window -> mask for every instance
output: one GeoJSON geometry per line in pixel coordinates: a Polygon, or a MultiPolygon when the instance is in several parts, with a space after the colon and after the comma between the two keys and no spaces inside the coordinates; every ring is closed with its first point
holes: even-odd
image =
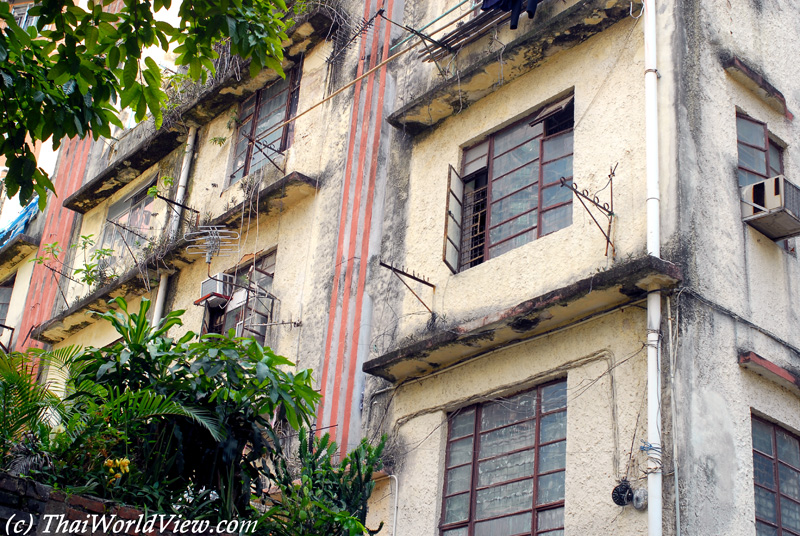
{"type": "Polygon", "coordinates": [[[490,136],[482,142],[465,150],[460,175],[451,166],[450,173],[444,253],[444,262],[455,272],[469,268],[572,224],[572,190],[561,186],[560,180],[563,176],[570,185],[572,181],[573,127],[573,96],[541,108],[531,116],[490,136]]]}
{"type": "Polygon", "coordinates": [[[231,184],[267,165],[269,161],[288,147],[290,127],[286,125],[276,130],[275,127],[286,121],[294,113],[299,89],[300,65],[286,75],[285,79],[276,82],[256,92],[243,103],[238,118],[238,130],[235,148],[234,171],[231,176],[231,184]]]}
{"type": "Polygon", "coordinates": [[[236,336],[246,337],[250,336],[255,337],[258,342],[263,344],[266,339],[268,325],[273,319],[275,303],[275,298],[272,292],[272,284],[276,261],[276,251],[262,257],[255,262],[249,262],[241,265],[235,269],[233,273],[234,277],[233,294],[228,303],[221,307],[209,307],[209,317],[206,331],[214,333],[225,334],[231,329],[235,330],[236,336]]]}
{"type": "Polygon", "coordinates": [[[23,29],[27,28],[31,26],[35,26],[38,17],[29,15],[28,12],[34,5],[33,3],[27,3],[25,4],[11,5],[13,15],[16,23],[23,29]]]}
{"type": "MultiPolygon", "coordinates": [[[[0,324],[6,324],[11,297],[15,279],[15,277],[0,285],[0,324]]],[[[3,329],[0,327],[0,334],[2,334],[3,329]]]]}
{"type": "Polygon", "coordinates": [[[737,117],[738,158],[738,174],[740,187],[746,186],[756,183],[783,173],[782,148],[770,139],[766,124],[755,120],[740,113],[737,117]]]}
{"type": "Polygon", "coordinates": [[[531,535],[563,536],[566,453],[566,381],[558,381],[503,399],[466,408],[450,416],[446,458],[446,467],[440,536],[486,536],[531,535]]]}
{"type": "Polygon", "coordinates": [[[756,529],[757,536],[783,536],[800,535],[800,443],[797,437],[780,427],[766,421],[753,417],[752,422],[753,455],[755,497],[756,529]]]}
{"type": "Polygon", "coordinates": [[[129,258],[132,253],[136,254],[148,244],[153,234],[152,223],[154,198],[147,194],[148,188],[144,188],[139,192],[128,198],[113,205],[109,210],[101,244],[101,248],[114,250],[115,254],[103,260],[105,267],[113,267],[120,258],[129,258]]]}

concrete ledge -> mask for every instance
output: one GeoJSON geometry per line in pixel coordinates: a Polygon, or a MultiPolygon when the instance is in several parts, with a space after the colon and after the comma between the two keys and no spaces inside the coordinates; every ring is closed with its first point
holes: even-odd
{"type": "Polygon", "coordinates": [[[783,115],[789,120],[793,120],[793,115],[788,109],[784,95],[779,91],[769,82],[764,77],[738,57],[731,55],[727,55],[722,58],[723,67],[730,76],[754,93],[768,105],[783,115]]]}
{"type": "Polygon", "coordinates": [[[756,373],[777,384],[788,389],[798,395],[800,395],[800,373],[788,370],[760,356],[753,352],[741,352],[738,358],[738,362],[741,367],[756,373]]]}
{"type": "Polygon", "coordinates": [[[390,124],[413,135],[421,133],[503,86],[497,83],[500,78],[507,83],[527,73],[557,52],[572,48],[629,16],[631,5],[630,0],[584,0],[564,9],[560,0],[540,6],[541,10],[551,9],[552,17],[541,16],[538,12],[531,29],[504,47],[502,66],[496,53],[482,53],[477,61],[460,69],[460,73],[437,85],[407,105],[392,113],[388,118],[390,124]]]}
{"type": "Polygon", "coordinates": [[[11,240],[0,249],[0,266],[2,267],[0,280],[4,279],[6,275],[10,274],[10,271],[32,253],[37,250],[40,243],[40,239],[24,234],[19,234],[11,240]]]}
{"type": "MultiPolygon", "coordinates": [[[[173,115],[180,118],[180,124],[170,128],[155,130],[152,120],[146,121],[133,128],[115,143],[115,149],[119,151],[119,156],[109,163],[101,172],[64,200],[63,206],[80,213],[84,214],[101,203],[184,143],[188,126],[202,126],[232,105],[243,100],[279,76],[274,71],[265,69],[255,78],[250,78],[248,71],[248,62],[241,62],[240,69],[230,69],[223,78],[190,101],[180,105],[173,115]]],[[[326,13],[316,10],[299,20],[289,33],[289,40],[284,44],[286,59],[284,69],[290,68],[295,64],[293,60],[325,38],[333,23],[326,13]]]]}
{"type": "Polygon", "coordinates": [[[644,299],[650,290],[671,288],[681,282],[682,274],[678,266],[658,258],[648,256],[618,264],[608,270],[526,301],[508,309],[454,326],[437,326],[436,332],[427,337],[365,362],[363,366],[364,372],[394,382],[420,377],[486,353],[536,336],[644,299]]]}
{"type": "MultiPolygon", "coordinates": [[[[284,210],[293,206],[316,191],[318,181],[295,171],[261,188],[252,204],[258,207],[258,213],[267,214],[276,209],[284,210]]],[[[210,225],[219,225],[239,227],[239,221],[251,203],[250,199],[243,201],[219,216],[213,219],[210,225]]]]}
{"type": "MultiPolygon", "coordinates": [[[[63,312],[34,328],[31,333],[31,338],[45,343],[54,344],[62,341],[88,326],[98,321],[96,315],[90,314],[90,311],[106,312],[111,309],[107,301],[117,297],[141,296],[148,291],[148,287],[138,267],[134,266],[119,277],[78,300],[63,312]]],[[[171,273],[193,262],[198,257],[190,257],[185,254],[186,241],[181,239],[176,241],[163,253],[149,257],[143,261],[141,265],[151,287],[157,286],[159,279],[159,272],[171,273]]]]}

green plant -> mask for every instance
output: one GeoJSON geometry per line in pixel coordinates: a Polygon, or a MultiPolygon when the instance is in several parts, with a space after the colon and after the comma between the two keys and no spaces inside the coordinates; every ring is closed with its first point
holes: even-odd
{"type": "Polygon", "coordinates": [[[313,534],[332,536],[353,536],[367,534],[378,534],[383,524],[373,531],[366,527],[367,502],[374,488],[373,472],[381,467],[380,459],[385,443],[385,436],[376,447],[364,440],[339,463],[335,461],[338,456],[337,446],[326,434],[318,438],[303,428],[299,432],[298,457],[295,464],[282,453],[276,453],[270,465],[265,469],[265,473],[276,491],[267,497],[268,509],[261,519],[260,527],[273,536],[305,536],[313,534]]]}
{"type": "Polygon", "coordinates": [[[117,13],[104,9],[111,0],[90,0],[84,8],[69,0],[38,2],[28,13],[37,18],[36,25],[24,29],[19,26],[7,2],[0,2],[0,128],[0,150],[9,168],[4,180],[9,197],[19,193],[22,204],[26,204],[36,190],[42,208],[54,186],[45,172],[38,167],[32,145],[52,138],[57,150],[62,139],[88,136],[111,138],[111,126],[123,127],[118,114],[130,107],[139,123],[150,112],[158,129],[163,123],[162,105],[168,96],[162,89],[162,71],[154,59],[145,56],[142,50],[155,46],[174,53],[176,66],[186,66],[190,80],[205,83],[209,73],[215,73],[214,60],[220,56],[214,45],[225,39],[231,55],[248,60],[251,76],[267,66],[282,75],[283,43],[285,39],[287,7],[283,0],[184,0],[176,6],[177,24],[166,23],[158,12],[171,8],[172,0],[156,0],[152,2],[125,2],[117,13]]]}
{"type": "Polygon", "coordinates": [[[227,139],[227,137],[223,136],[219,136],[217,137],[213,137],[209,139],[209,142],[216,145],[221,146],[222,146],[226,143],[227,139]]]}

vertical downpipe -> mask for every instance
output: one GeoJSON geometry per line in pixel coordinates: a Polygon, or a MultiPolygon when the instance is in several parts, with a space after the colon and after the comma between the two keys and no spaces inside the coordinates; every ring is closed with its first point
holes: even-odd
{"type": "MultiPolygon", "coordinates": [[[[193,126],[188,130],[187,143],[185,150],[181,168],[181,174],[175,200],[177,204],[176,211],[171,212],[172,216],[168,230],[169,234],[169,241],[176,240],[180,225],[183,213],[183,209],[180,205],[184,204],[186,190],[192,161],[194,154],[194,149],[196,138],[197,128],[193,126]]],[[[161,273],[156,300],[154,308],[152,325],[157,325],[160,321],[163,315],[164,306],[168,285],[169,274],[161,273]]]]}
{"type": "MultiPolygon", "coordinates": [[[[647,343],[648,371],[647,386],[648,408],[647,442],[658,448],[648,451],[648,536],[661,536],[663,520],[662,502],[661,443],[660,375],[661,295],[657,288],[651,288],[647,300],[647,343]]],[[[647,250],[649,255],[660,259],[660,194],[657,84],[658,80],[656,45],[656,19],[655,0],[644,0],[645,85],[646,125],[647,221],[647,250]]]]}

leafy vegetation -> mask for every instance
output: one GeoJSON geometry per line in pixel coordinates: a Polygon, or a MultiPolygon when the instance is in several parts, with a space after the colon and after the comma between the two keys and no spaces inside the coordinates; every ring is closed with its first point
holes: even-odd
{"type": "Polygon", "coordinates": [[[163,119],[162,107],[168,96],[163,89],[161,68],[144,51],[151,46],[174,51],[176,65],[186,67],[191,80],[204,82],[207,75],[214,72],[215,43],[227,39],[232,54],[249,59],[251,74],[268,66],[283,75],[281,41],[286,38],[287,7],[283,0],[183,0],[177,8],[178,22],[174,25],[159,19],[157,14],[170,8],[173,0],[125,0],[118,14],[107,11],[113,0],[90,0],[85,9],[68,0],[43,0],[30,9],[29,15],[37,18],[35,25],[24,29],[17,24],[8,3],[0,2],[0,19],[5,27],[0,30],[0,152],[5,157],[8,168],[5,183],[9,197],[19,194],[23,206],[37,192],[41,208],[45,207],[47,190],[54,191],[53,184],[37,163],[31,142],[53,139],[56,150],[64,137],[111,137],[111,126],[122,127],[118,113],[125,108],[133,109],[137,121],[143,120],[149,111],[159,129],[163,119]]]}
{"type": "Polygon", "coordinates": [[[180,324],[183,311],[170,312],[154,327],[146,319],[151,302],[143,300],[139,312],[129,312],[125,300],[118,298],[112,301],[117,310],[99,314],[119,333],[119,341],[107,348],[66,348],[50,352],[37,350],[0,356],[0,437],[3,468],[76,493],[88,493],[156,512],[175,513],[186,519],[258,519],[262,532],[275,536],[375,534],[365,528],[367,500],[374,486],[371,473],[379,466],[383,442],[374,448],[365,441],[337,465],[337,448],[327,437],[309,439],[309,431],[319,394],[312,387],[311,370],[290,371],[294,364],[251,339],[211,334],[198,337],[191,332],[176,340],[167,336],[169,329],[180,324]],[[298,431],[299,450],[295,456],[285,446],[293,443],[280,433],[285,424],[298,431]],[[37,363],[48,366],[51,385],[44,386],[36,382],[32,367],[37,363]],[[252,503],[266,489],[261,512],[252,503]]]}

